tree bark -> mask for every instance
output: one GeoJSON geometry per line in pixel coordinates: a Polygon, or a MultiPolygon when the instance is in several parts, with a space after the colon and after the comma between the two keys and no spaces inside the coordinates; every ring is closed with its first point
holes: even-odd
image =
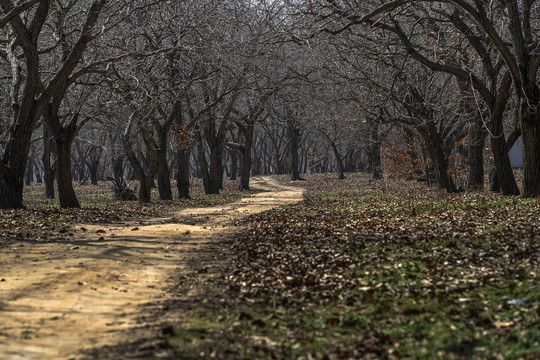
{"type": "Polygon", "coordinates": [[[197,139],[198,157],[204,189],[206,194],[219,194],[219,187],[216,181],[213,180],[209,171],[208,165],[200,131],[197,131],[197,139]]]}
{"type": "Polygon", "coordinates": [[[216,148],[212,148],[210,151],[209,182],[210,180],[209,186],[210,192],[207,194],[219,194],[220,189],[222,189],[223,170],[221,153],[221,149],[216,148]]]}
{"type": "Polygon", "coordinates": [[[237,178],[238,170],[238,154],[236,149],[231,149],[229,152],[231,160],[230,171],[230,177],[229,179],[234,182],[237,178]]]}
{"type": "Polygon", "coordinates": [[[522,99],[520,105],[520,111],[519,113],[523,144],[523,196],[527,198],[531,198],[540,196],[540,116],[537,106],[533,108],[529,107],[525,99],[522,99]]]}
{"type": "Polygon", "coordinates": [[[491,148],[492,148],[494,164],[496,169],[500,187],[500,190],[503,195],[519,195],[520,193],[513,172],[509,158],[505,139],[502,134],[499,136],[491,137],[491,148]]]}
{"type": "Polygon", "coordinates": [[[34,164],[33,155],[30,155],[27,162],[27,168],[25,176],[25,186],[30,186],[33,179],[33,166],[34,164]]]}
{"type": "Polygon", "coordinates": [[[289,120],[288,123],[288,132],[290,148],[290,159],[291,177],[291,181],[303,180],[299,173],[299,158],[298,154],[299,148],[299,144],[300,130],[294,125],[293,121],[289,120]]]}
{"type": "Polygon", "coordinates": [[[10,137],[7,142],[3,158],[0,164],[0,209],[26,208],[23,204],[23,190],[24,178],[31,139],[31,135],[36,121],[22,121],[14,124],[10,133],[10,137]]]}
{"type": "Polygon", "coordinates": [[[38,162],[37,157],[35,160],[35,166],[34,166],[36,170],[35,173],[36,179],[36,183],[40,184],[43,183],[42,176],[42,170],[38,162]]]}
{"type": "Polygon", "coordinates": [[[56,144],[57,159],[56,163],[58,196],[59,196],[60,204],[61,208],[79,208],[80,205],[78,201],[72,184],[71,155],[71,150],[73,142],[80,129],[84,124],[84,120],[80,125],[78,121],[79,114],[73,114],[67,124],[63,125],[60,121],[58,114],[58,110],[65,91],[66,87],[53,100],[48,106],[42,117],[51,130],[56,144]]]}
{"type": "Polygon", "coordinates": [[[426,125],[417,127],[419,132],[423,138],[427,148],[428,153],[433,163],[433,168],[434,166],[436,180],[439,188],[444,189],[449,193],[457,192],[457,189],[448,171],[447,149],[444,148],[443,142],[440,138],[440,134],[438,133],[434,123],[431,121],[426,125]]]}
{"type": "Polygon", "coordinates": [[[158,187],[159,195],[161,200],[172,200],[172,190],[170,181],[169,170],[167,162],[167,149],[166,144],[160,141],[160,148],[158,152],[158,169],[157,173],[158,187]]]}
{"type": "Polygon", "coordinates": [[[468,159],[469,168],[468,187],[474,190],[482,190],[484,186],[484,158],[483,156],[484,144],[487,133],[482,128],[482,123],[474,121],[470,123],[469,136],[468,159]]]}
{"type": "Polygon", "coordinates": [[[241,167],[240,182],[240,190],[249,190],[250,188],[249,183],[251,174],[252,158],[253,137],[254,127],[254,123],[247,123],[240,127],[242,133],[244,137],[245,142],[243,148],[241,161],[242,161],[241,167]]]}
{"type": "Polygon", "coordinates": [[[97,186],[98,184],[98,174],[99,164],[99,160],[94,160],[87,163],[87,166],[89,170],[90,175],[91,185],[97,186]]]}
{"type": "Polygon", "coordinates": [[[372,175],[372,179],[376,180],[382,178],[381,165],[381,154],[380,152],[381,142],[379,134],[379,128],[377,122],[371,125],[370,134],[369,154],[370,160],[370,167],[372,175]]]}
{"type": "Polygon", "coordinates": [[[47,124],[43,121],[43,150],[42,159],[44,175],[45,189],[45,197],[49,199],[54,199],[55,195],[54,185],[55,173],[52,168],[50,160],[51,156],[51,137],[49,128],[47,124]]]}
{"type": "Polygon", "coordinates": [[[138,127],[149,155],[148,158],[148,165],[146,171],[143,167],[142,163],[136,156],[130,141],[129,134],[134,116],[132,115],[122,137],[122,141],[125,153],[133,169],[135,176],[139,182],[138,197],[139,202],[144,203],[151,203],[151,191],[158,168],[158,152],[157,145],[152,137],[151,132],[143,125],[138,127]]]}
{"type": "Polygon", "coordinates": [[[167,160],[168,140],[169,130],[172,123],[175,118],[175,112],[180,110],[176,104],[172,111],[173,113],[166,122],[164,126],[156,126],[156,131],[158,134],[159,148],[157,152],[158,158],[158,168],[157,172],[158,188],[159,195],[161,200],[173,200],[172,189],[170,179],[170,171],[167,160]]]}
{"type": "Polygon", "coordinates": [[[338,148],[334,141],[332,141],[331,144],[332,149],[335,157],[338,169],[338,179],[345,179],[345,175],[344,174],[345,170],[343,162],[343,159],[339,152],[338,148]]]}
{"type": "Polygon", "coordinates": [[[124,179],[123,166],[123,156],[113,156],[112,161],[112,167],[114,179],[119,183],[122,183],[124,179]]]}
{"type": "Polygon", "coordinates": [[[55,136],[57,151],[58,177],[57,183],[59,199],[61,208],[80,208],[80,205],[75,193],[72,183],[71,158],[71,150],[72,142],[74,138],[74,133],[72,136],[69,132],[68,134],[62,134],[59,136],[55,136]]]}
{"type": "Polygon", "coordinates": [[[445,152],[440,143],[441,142],[437,142],[429,141],[427,147],[433,162],[434,167],[435,171],[435,176],[438,184],[440,188],[445,189],[449,193],[453,193],[458,191],[451,177],[448,172],[448,163],[445,152]]]}
{"type": "Polygon", "coordinates": [[[182,149],[177,151],[177,172],[176,176],[178,193],[178,199],[190,199],[190,159],[191,149],[182,149]]]}

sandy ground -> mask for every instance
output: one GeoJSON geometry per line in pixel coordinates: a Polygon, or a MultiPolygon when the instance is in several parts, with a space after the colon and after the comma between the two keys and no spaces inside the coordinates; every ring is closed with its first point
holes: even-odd
{"type": "Polygon", "coordinates": [[[234,223],[248,215],[302,200],[302,191],[297,188],[280,185],[269,177],[255,177],[251,183],[253,189],[262,191],[239,201],[219,207],[185,209],[166,218],[111,227],[82,225],[72,241],[57,243],[40,243],[18,242],[0,250],[0,360],[36,359],[80,359],[90,349],[130,341],[135,329],[149,328],[152,317],[140,313],[148,310],[148,304],[159,304],[173,296],[167,289],[179,277],[200,248],[233,228],[234,223]]]}

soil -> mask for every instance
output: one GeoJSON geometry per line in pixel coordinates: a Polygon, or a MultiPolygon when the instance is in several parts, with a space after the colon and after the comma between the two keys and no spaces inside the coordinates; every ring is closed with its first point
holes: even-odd
{"type": "MultiPolygon", "coordinates": [[[[179,293],[170,290],[178,285],[179,280],[195,276],[206,276],[222,261],[220,252],[212,244],[222,238],[234,234],[236,222],[254,213],[265,211],[278,206],[302,201],[302,189],[280,184],[270,177],[256,177],[251,180],[252,188],[257,191],[236,202],[215,207],[185,209],[167,217],[108,226],[78,225],[80,235],[69,241],[55,242],[39,242],[23,241],[13,242],[0,250],[0,359],[66,359],[103,358],[103,352],[120,344],[137,343],[141,338],[148,347],[148,337],[154,335],[157,327],[165,336],[169,330],[159,315],[179,293]],[[193,271],[193,264],[198,264],[197,271],[193,271]]],[[[188,291],[201,293],[203,282],[190,282],[199,285],[188,291]]],[[[156,352],[157,344],[153,351],[153,356],[160,357],[156,352]]]]}

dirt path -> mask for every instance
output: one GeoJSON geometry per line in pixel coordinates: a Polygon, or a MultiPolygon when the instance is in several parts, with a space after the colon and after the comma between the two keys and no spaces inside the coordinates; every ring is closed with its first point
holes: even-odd
{"type": "Polygon", "coordinates": [[[170,295],[165,291],[174,273],[177,279],[197,248],[232,228],[234,222],[251,214],[302,200],[302,191],[296,188],[280,185],[268,177],[257,177],[252,180],[253,189],[262,191],[239,201],[219,207],[186,209],[166,218],[131,224],[121,227],[87,226],[71,241],[59,243],[31,243],[19,242],[0,250],[0,360],[33,359],[77,359],[83,356],[80,352],[93,348],[129,341],[126,337],[134,334],[134,329],[143,329],[151,325],[140,314],[141,305],[166,300],[170,295]]]}

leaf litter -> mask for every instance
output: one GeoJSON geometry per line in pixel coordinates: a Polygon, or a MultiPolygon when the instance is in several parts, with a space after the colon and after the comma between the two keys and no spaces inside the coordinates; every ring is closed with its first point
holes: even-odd
{"type": "Polygon", "coordinates": [[[363,358],[388,358],[509,359],[532,359],[540,357],[540,281],[539,200],[502,196],[485,192],[448,194],[415,182],[387,181],[370,182],[365,176],[350,174],[347,180],[337,181],[326,175],[311,175],[303,185],[306,189],[304,202],[251,216],[240,224],[242,230],[232,242],[222,245],[231,258],[228,269],[208,286],[203,302],[192,309],[189,321],[177,330],[171,341],[181,354],[195,354],[204,358],[307,358],[330,359],[363,358]]]}
{"type": "Polygon", "coordinates": [[[82,208],[73,208],[63,209],[59,208],[58,199],[48,199],[43,196],[45,192],[44,184],[33,184],[24,188],[24,199],[27,209],[5,210],[0,210],[0,247],[8,245],[16,241],[62,241],[73,237],[78,232],[86,232],[86,227],[74,228],[74,224],[121,224],[127,221],[138,220],[142,221],[164,216],[176,209],[188,207],[204,207],[227,203],[236,200],[240,197],[240,193],[236,188],[236,184],[230,181],[224,181],[224,189],[220,195],[205,195],[202,186],[202,182],[197,179],[192,182],[191,191],[192,199],[186,200],[160,201],[157,197],[157,189],[153,189],[153,204],[143,204],[131,201],[118,201],[114,199],[114,189],[109,182],[102,182],[99,186],[73,184],[82,208]]]}

